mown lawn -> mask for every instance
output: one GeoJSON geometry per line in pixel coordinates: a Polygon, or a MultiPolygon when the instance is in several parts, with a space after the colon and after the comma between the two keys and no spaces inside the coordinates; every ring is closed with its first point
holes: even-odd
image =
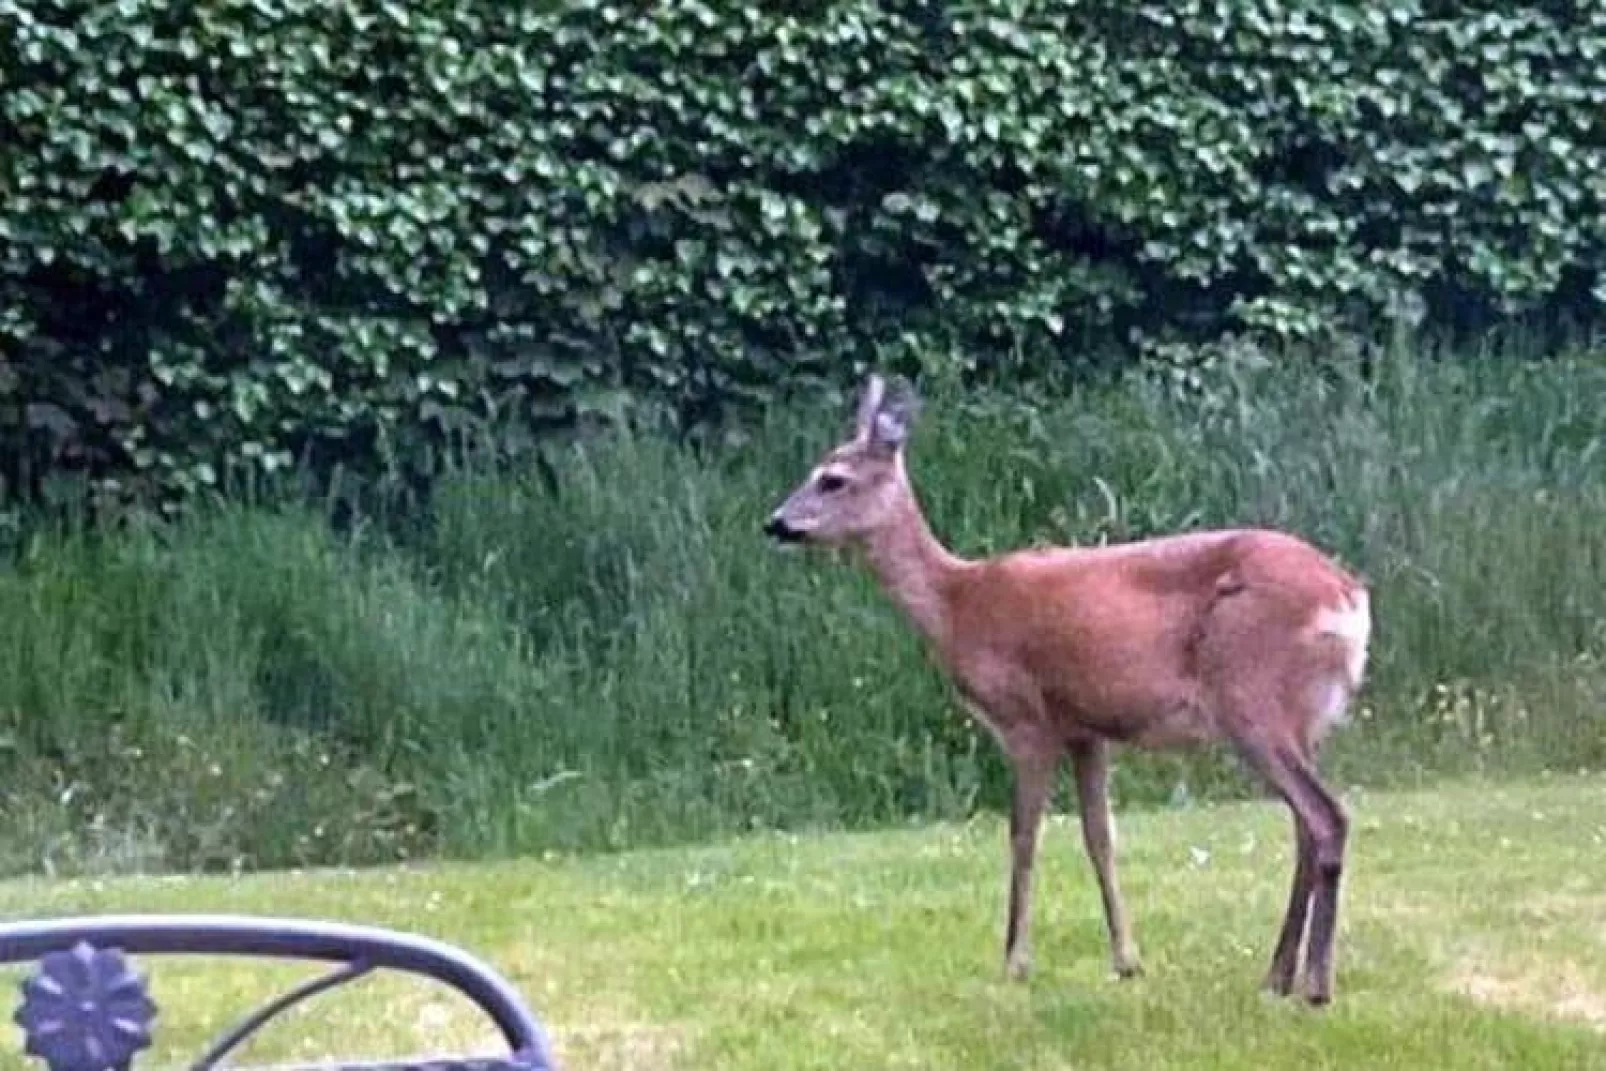
{"type": "MultiPolygon", "coordinates": [[[[567,1069],[1028,1068],[1606,1068],[1606,777],[1574,775],[1515,785],[1470,783],[1412,794],[1349,794],[1355,825],[1341,936],[1337,1004],[1321,1013],[1257,992],[1284,899],[1289,855],[1287,816],[1269,802],[1131,815],[1121,820],[1123,872],[1149,974],[1129,984],[1109,978],[1097,898],[1071,815],[1048,826],[1040,868],[1035,977],[1025,985],[1004,982],[999,959],[1005,844],[999,820],[870,835],[760,838],[716,846],[590,858],[224,878],[14,882],[0,885],[0,915],[91,911],[226,911],[318,916],[398,926],[457,942],[506,971],[545,1018],[567,1069]]],[[[463,1001],[407,978],[378,977],[314,1002],[274,1028],[242,1058],[257,1061],[492,1048],[496,1040],[463,1001]]],[[[251,963],[147,960],[164,1013],[153,1065],[174,1066],[247,1006],[304,972],[251,963]]],[[[20,1066],[11,1027],[4,1067],[20,1066]]]]}

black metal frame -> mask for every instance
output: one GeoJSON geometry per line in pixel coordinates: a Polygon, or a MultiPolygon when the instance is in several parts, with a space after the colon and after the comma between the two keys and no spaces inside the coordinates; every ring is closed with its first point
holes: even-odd
{"type": "Polygon", "coordinates": [[[51,1071],[127,1071],[136,1051],[148,1045],[156,1011],[143,981],[128,968],[123,955],[160,954],[240,955],[337,963],[338,967],[275,998],[224,1032],[191,1067],[208,1071],[266,1023],[301,1001],[385,968],[427,976],[462,992],[493,1020],[511,1049],[507,1057],[444,1059],[388,1063],[386,1067],[515,1068],[519,1071],[557,1071],[546,1034],[512,985],[492,968],[457,947],[418,935],[374,927],[313,920],[229,915],[94,915],[0,923],[0,965],[40,961],[39,970],[24,983],[24,1003],[14,1018],[27,1034],[29,1053],[43,1058],[51,1071]]]}

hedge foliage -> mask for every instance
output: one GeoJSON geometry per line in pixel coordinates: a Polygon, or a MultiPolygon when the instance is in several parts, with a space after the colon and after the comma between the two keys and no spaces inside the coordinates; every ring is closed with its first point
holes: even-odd
{"type": "Polygon", "coordinates": [[[45,473],[87,473],[103,490],[182,491],[217,482],[227,468],[282,469],[298,455],[414,461],[444,433],[501,419],[526,432],[643,403],[691,423],[795,381],[846,377],[873,360],[933,371],[1044,373],[1099,352],[1141,352],[1244,333],[1317,341],[1400,314],[1473,324],[1514,312],[1590,316],[1606,296],[1606,5],[1405,0],[1007,0],[635,5],[603,0],[527,6],[475,0],[0,0],[0,444],[9,483],[37,491],[45,473]]]}

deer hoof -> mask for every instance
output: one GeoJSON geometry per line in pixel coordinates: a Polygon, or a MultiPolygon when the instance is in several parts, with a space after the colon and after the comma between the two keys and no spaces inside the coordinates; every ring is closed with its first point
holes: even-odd
{"type": "Polygon", "coordinates": [[[1332,999],[1331,989],[1329,985],[1313,981],[1308,984],[1304,999],[1312,1008],[1320,1008],[1325,1007],[1331,1003],[1332,999]]]}
{"type": "Polygon", "coordinates": [[[1265,978],[1262,984],[1262,989],[1269,994],[1278,997],[1288,997],[1294,992],[1294,979],[1293,972],[1274,968],[1265,978]]]}

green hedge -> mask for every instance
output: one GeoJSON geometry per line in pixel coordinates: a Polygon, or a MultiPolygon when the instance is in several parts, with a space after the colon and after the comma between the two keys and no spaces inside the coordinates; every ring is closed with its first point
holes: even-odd
{"type": "Polygon", "coordinates": [[[929,372],[1047,374],[1090,356],[1158,352],[1239,332],[1313,341],[1401,314],[1472,327],[1513,312],[1590,317],[1606,294],[1606,6],[1427,2],[867,2],[762,5],[575,3],[535,7],[490,0],[0,0],[0,344],[0,445],[10,485],[37,492],[52,474],[87,475],[103,490],[185,492],[233,469],[275,470],[297,458],[419,462],[446,433],[496,420],[526,432],[644,405],[692,424],[791,383],[845,377],[874,359],[929,372]]]}

